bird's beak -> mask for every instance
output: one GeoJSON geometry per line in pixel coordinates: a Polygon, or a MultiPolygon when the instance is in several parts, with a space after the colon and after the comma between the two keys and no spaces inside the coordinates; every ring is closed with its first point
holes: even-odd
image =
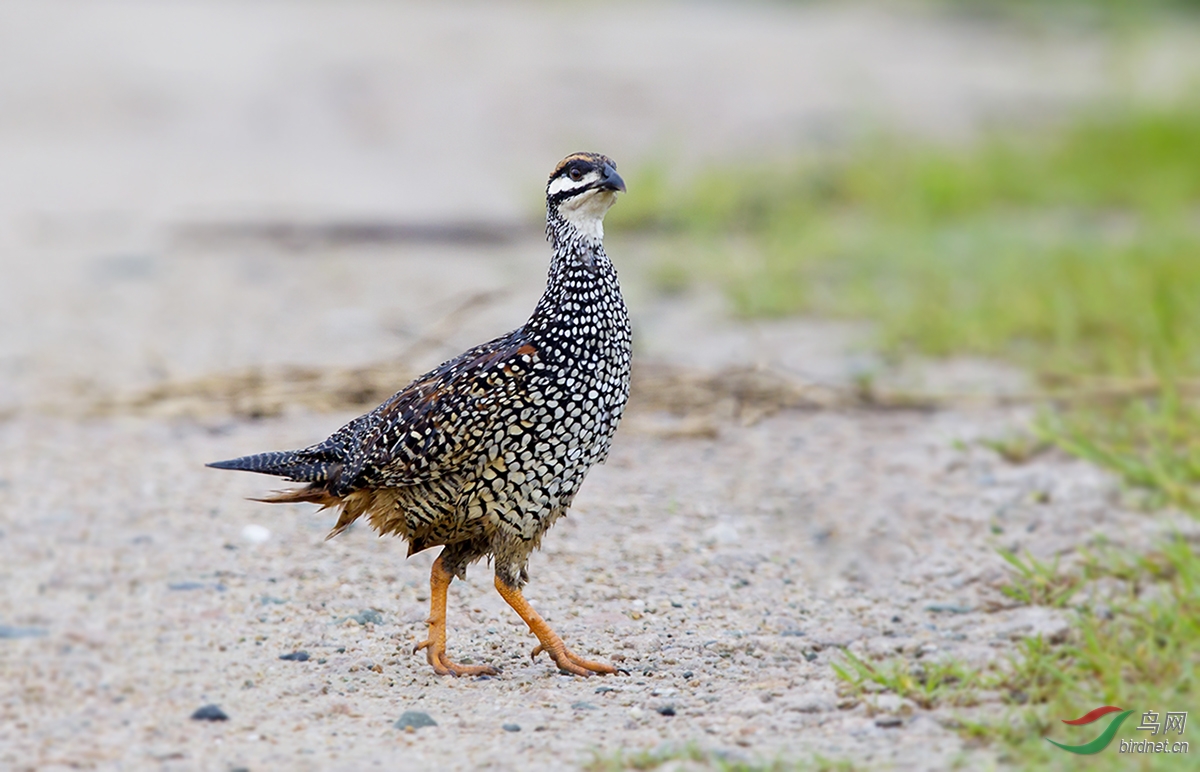
{"type": "Polygon", "coordinates": [[[624,182],[611,164],[605,164],[604,168],[603,177],[596,187],[600,190],[604,190],[626,192],[626,187],[624,182]]]}

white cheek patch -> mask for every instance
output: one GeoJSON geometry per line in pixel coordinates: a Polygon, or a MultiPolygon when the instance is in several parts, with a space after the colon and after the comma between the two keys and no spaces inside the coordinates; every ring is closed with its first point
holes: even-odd
{"type": "Polygon", "coordinates": [[[578,180],[573,180],[568,176],[563,176],[555,179],[549,186],[547,191],[550,196],[554,196],[566,192],[586,187],[594,183],[599,180],[600,176],[598,172],[593,171],[585,175],[578,180]]]}

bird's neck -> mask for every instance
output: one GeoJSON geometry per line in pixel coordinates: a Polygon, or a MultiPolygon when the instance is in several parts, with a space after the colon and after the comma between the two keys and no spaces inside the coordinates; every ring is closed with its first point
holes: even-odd
{"type": "Polygon", "coordinates": [[[615,268],[605,252],[601,240],[562,221],[548,220],[547,233],[553,249],[546,289],[526,328],[545,331],[551,331],[562,328],[568,319],[574,322],[595,320],[597,325],[607,328],[609,323],[608,317],[615,304],[620,305],[618,315],[624,315],[624,304],[621,296],[615,268]]]}
{"type": "Polygon", "coordinates": [[[553,255],[550,270],[550,285],[548,291],[553,287],[556,275],[569,271],[573,265],[578,265],[597,275],[601,274],[606,269],[611,270],[611,264],[605,253],[602,242],[603,236],[602,218],[572,219],[564,216],[556,210],[551,210],[547,218],[546,235],[552,247],[553,255]]]}
{"type": "Polygon", "coordinates": [[[546,236],[551,245],[556,257],[562,254],[574,254],[587,261],[589,254],[594,251],[603,254],[603,217],[571,218],[556,210],[551,210],[547,216],[546,236]]]}

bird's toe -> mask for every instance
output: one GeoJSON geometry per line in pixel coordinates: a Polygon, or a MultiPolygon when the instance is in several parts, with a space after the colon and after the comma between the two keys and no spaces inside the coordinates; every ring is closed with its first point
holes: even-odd
{"type": "Polygon", "coordinates": [[[485,665],[465,665],[456,663],[449,659],[444,650],[437,647],[428,640],[415,646],[414,653],[422,649],[427,650],[427,661],[438,675],[452,675],[456,677],[485,675],[492,676],[499,675],[499,671],[493,667],[485,665]]]}
{"type": "Polygon", "coordinates": [[[579,676],[588,677],[594,674],[615,674],[621,671],[610,665],[585,659],[576,655],[568,649],[564,648],[558,652],[548,649],[539,644],[531,653],[531,657],[535,658],[539,653],[546,651],[551,655],[560,671],[579,676]]]}

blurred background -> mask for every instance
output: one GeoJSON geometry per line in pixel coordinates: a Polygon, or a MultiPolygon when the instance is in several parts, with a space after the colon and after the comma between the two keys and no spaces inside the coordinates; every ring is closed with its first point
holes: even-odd
{"type": "MultiPolygon", "coordinates": [[[[415,336],[472,285],[449,261],[441,278],[403,269],[385,280],[371,259],[428,252],[430,246],[504,247],[537,232],[545,174],[566,152],[591,147],[616,158],[636,189],[612,216],[613,239],[642,239],[629,273],[646,272],[649,293],[717,285],[735,311],[750,318],[805,313],[884,319],[884,339],[934,353],[1022,353],[1057,371],[1081,367],[1116,375],[1145,374],[1155,313],[1189,314],[1185,293],[1197,182],[1195,84],[1200,55],[1187,3],[1080,2],[970,2],[514,4],[354,3],[4,3],[0,28],[0,235],[5,264],[0,345],[0,409],[12,409],[60,383],[114,390],[268,362],[362,364],[397,351],[396,337],[415,336]],[[1149,262],[1170,274],[1162,296],[1117,274],[1149,262]],[[389,285],[439,281],[407,299],[389,285]],[[251,274],[267,295],[244,296],[251,274]],[[309,260],[275,260],[300,249],[309,260]],[[374,291],[381,307],[355,299],[374,291]]],[[[1158,355],[1194,367],[1196,353],[1187,340],[1157,340],[1158,355]]],[[[542,261],[537,248],[522,245],[535,274],[542,261]]]]}
{"type": "MultiPolygon", "coordinates": [[[[903,386],[919,390],[1077,391],[1121,404],[1170,382],[1172,395],[1189,396],[1200,361],[1196,204],[1200,191],[1200,51],[1193,3],[1108,0],[883,2],[621,3],[610,5],[514,3],[6,3],[0,10],[0,255],[0,412],[126,397],[171,382],[268,366],[362,367],[389,360],[419,370],[493,329],[518,324],[540,289],[545,256],[537,244],[545,173],[566,153],[589,147],[616,158],[632,188],[609,220],[646,360],[706,366],[772,365],[805,382],[871,384],[896,374],[901,355],[982,356],[1015,364],[1038,381],[986,367],[960,384],[943,371],[903,386]],[[756,327],[731,331],[723,321],[802,317],[870,322],[870,327],[756,327]],[[711,345],[689,345],[705,329],[711,345]]],[[[1190,451],[1173,442],[1171,494],[1178,501],[1195,478],[1190,451]]]]}
{"type": "MultiPolygon", "coordinates": [[[[1001,409],[989,448],[1020,465],[1054,448],[1110,471],[1125,484],[1121,507],[1197,512],[1200,492],[1200,3],[1184,0],[836,0],[804,2],[81,2],[8,0],[0,5],[0,452],[1,548],[28,564],[0,571],[7,590],[0,616],[39,636],[55,625],[30,608],[56,558],[17,522],[28,512],[53,530],[116,522],[114,511],[139,495],[158,504],[129,516],[134,530],[188,509],[165,494],[176,480],[196,502],[214,501],[213,485],[251,494],[259,481],[190,480],[227,434],[292,447],[391,393],[411,375],[523,321],[541,292],[549,252],[541,238],[545,179],[560,157],[583,149],[615,158],[630,189],[607,219],[608,242],[634,316],[637,359],[632,417],[648,436],[708,440],[787,407],[1001,409]],[[77,510],[82,484],[110,485],[108,504],[77,510]]],[[[213,552],[196,547],[188,562],[159,557],[154,572],[207,564],[213,552]]],[[[860,559],[865,546],[816,550],[832,561],[860,559]]],[[[82,619],[92,598],[71,600],[82,619]]],[[[112,544],[143,537],[115,530],[112,544]]]]}

